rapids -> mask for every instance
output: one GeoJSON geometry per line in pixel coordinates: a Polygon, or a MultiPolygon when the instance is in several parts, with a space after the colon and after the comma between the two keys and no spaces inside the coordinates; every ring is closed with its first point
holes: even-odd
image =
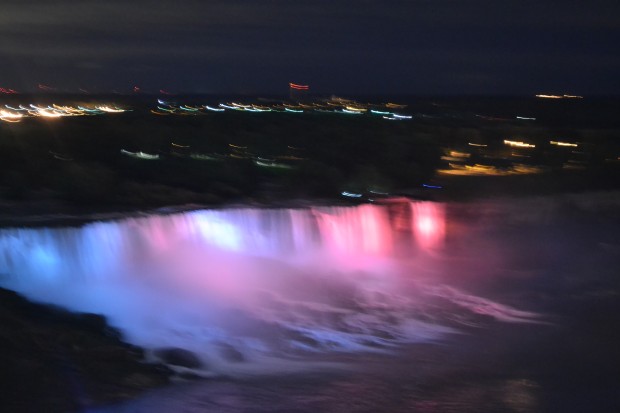
{"type": "Polygon", "coordinates": [[[347,207],[325,207],[290,209],[241,209],[207,210],[98,222],[72,228],[10,228],[0,229],[0,284],[38,300],[77,310],[104,314],[132,343],[149,348],[174,346],[192,350],[204,361],[208,374],[242,374],[308,370],[330,366],[330,355],[389,351],[408,343],[440,340],[446,334],[459,332],[459,325],[475,324],[479,315],[505,321],[529,321],[535,316],[459,290],[437,279],[416,263],[441,260],[447,226],[445,204],[397,199],[381,203],[347,207]]]}

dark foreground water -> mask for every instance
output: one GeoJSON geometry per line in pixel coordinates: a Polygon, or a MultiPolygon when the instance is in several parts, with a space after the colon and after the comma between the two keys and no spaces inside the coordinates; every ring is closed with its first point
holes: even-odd
{"type": "Polygon", "coordinates": [[[566,339],[576,339],[572,335],[542,334],[536,329],[499,330],[484,333],[484,338],[461,337],[457,342],[419,346],[393,358],[377,360],[371,357],[363,360],[364,367],[353,372],[312,374],[239,380],[217,380],[183,384],[151,393],[138,400],[106,408],[88,410],[95,412],[388,412],[544,412],[548,411],[569,412],[618,411],[617,355],[609,354],[576,354],[576,352],[599,352],[596,343],[564,349],[558,349],[566,339]]]}
{"type": "MultiPolygon", "coordinates": [[[[564,320],[549,326],[497,326],[466,332],[438,343],[415,345],[390,357],[365,356],[357,359],[358,367],[348,371],[236,379],[218,379],[196,382],[187,382],[152,392],[137,400],[106,408],[87,410],[92,412],[386,412],[613,412],[620,407],[618,372],[620,361],[617,348],[618,339],[613,316],[608,311],[618,311],[618,305],[606,302],[599,305],[582,303],[587,309],[578,305],[573,309],[587,313],[572,321],[564,320]]],[[[351,361],[351,357],[343,356],[344,360],[351,361]]]]}
{"type": "MultiPolygon", "coordinates": [[[[315,211],[309,228],[306,212],[283,219],[280,212],[225,212],[215,218],[200,215],[218,249],[204,248],[204,239],[172,243],[171,234],[186,234],[196,220],[132,222],[130,228],[147,228],[149,243],[121,223],[111,229],[99,227],[78,236],[69,232],[22,233],[4,232],[4,239],[25,239],[40,261],[23,272],[25,283],[12,278],[5,282],[33,297],[72,305],[78,309],[99,307],[138,344],[157,346],[174,344],[194,350],[207,365],[198,373],[209,378],[197,381],[182,381],[121,404],[86,410],[92,412],[610,412],[620,409],[620,225],[618,193],[500,200],[447,205],[445,210],[429,204],[413,204],[405,217],[392,207],[332,210],[324,217],[315,211]],[[136,270],[106,281],[106,271],[95,270],[111,262],[98,252],[83,262],[65,257],[80,245],[92,254],[93,245],[109,247],[129,238],[135,247],[128,258],[136,270]],[[134,277],[152,277],[154,270],[145,271],[140,258],[153,259],[153,251],[163,258],[157,278],[158,293],[176,296],[174,300],[155,295],[138,305],[135,300],[147,291],[134,277]],[[277,234],[288,246],[291,234],[298,234],[299,252],[317,245],[317,255],[293,262],[273,238],[255,234],[277,234]],[[218,276],[198,284],[191,276],[194,264],[181,271],[181,263],[190,259],[202,268],[209,263],[216,266],[218,276]],[[99,275],[75,290],[76,278],[59,284],[68,261],[73,274],[82,271],[99,275]],[[222,234],[234,233],[235,223],[254,236],[225,239],[222,234]],[[104,296],[97,303],[70,294],[91,294],[91,289],[104,296]],[[170,262],[174,281],[183,273],[182,283],[171,283],[162,263],[170,262]],[[33,282],[45,265],[50,266],[48,280],[33,282]],[[62,265],[56,269],[51,251],[60,252],[62,265]],[[197,248],[196,252],[174,261],[180,252],[197,248]],[[223,269],[228,269],[226,283],[220,284],[223,269]],[[416,253],[402,253],[405,244],[414,249],[416,253]],[[67,287],[61,292],[52,293],[58,284],[67,287]],[[116,240],[108,246],[100,236],[116,240]],[[438,232],[446,236],[439,246],[438,232]],[[409,230],[400,228],[403,218],[409,230]]],[[[15,265],[19,258],[5,252],[5,265],[15,265]]]]}

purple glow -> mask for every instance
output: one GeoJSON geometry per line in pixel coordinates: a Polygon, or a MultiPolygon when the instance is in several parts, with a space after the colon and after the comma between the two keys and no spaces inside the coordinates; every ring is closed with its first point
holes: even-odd
{"type": "Polygon", "coordinates": [[[443,204],[398,200],[389,205],[370,205],[300,209],[248,209],[208,210],[93,223],[80,228],[0,230],[0,273],[8,275],[1,283],[35,299],[82,311],[102,313],[134,343],[148,347],[179,346],[199,353],[213,370],[230,374],[304,369],[318,366],[307,361],[310,354],[334,352],[386,351],[406,343],[435,340],[454,329],[443,324],[440,314],[435,322],[428,322],[429,302],[439,298],[458,307],[512,321],[526,319],[532,316],[453,289],[442,289],[426,280],[414,268],[419,258],[433,259],[442,248],[445,231],[445,213],[443,204]],[[229,361],[222,349],[232,347],[244,355],[245,362],[229,361]]]}

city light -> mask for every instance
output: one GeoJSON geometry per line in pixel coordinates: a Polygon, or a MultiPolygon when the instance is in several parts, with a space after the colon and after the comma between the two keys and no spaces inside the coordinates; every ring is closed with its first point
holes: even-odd
{"type": "Polygon", "coordinates": [[[584,97],[582,96],[574,95],[570,95],[566,94],[562,95],[541,94],[540,94],[535,95],[537,98],[552,99],[581,99],[584,97]]]}
{"type": "Polygon", "coordinates": [[[534,148],[535,146],[534,144],[530,144],[525,142],[519,141],[506,140],[502,141],[507,145],[512,147],[529,148],[534,148]]]}
{"type": "Polygon", "coordinates": [[[571,147],[578,147],[578,144],[566,142],[556,141],[550,141],[550,144],[558,146],[571,147]]]}

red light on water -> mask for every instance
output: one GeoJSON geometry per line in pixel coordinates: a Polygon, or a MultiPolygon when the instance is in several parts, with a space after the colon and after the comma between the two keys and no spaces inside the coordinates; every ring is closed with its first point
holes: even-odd
{"type": "Polygon", "coordinates": [[[445,235],[445,212],[442,205],[430,202],[411,202],[412,222],[412,229],[419,247],[423,249],[432,249],[440,247],[443,243],[445,235]]]}

